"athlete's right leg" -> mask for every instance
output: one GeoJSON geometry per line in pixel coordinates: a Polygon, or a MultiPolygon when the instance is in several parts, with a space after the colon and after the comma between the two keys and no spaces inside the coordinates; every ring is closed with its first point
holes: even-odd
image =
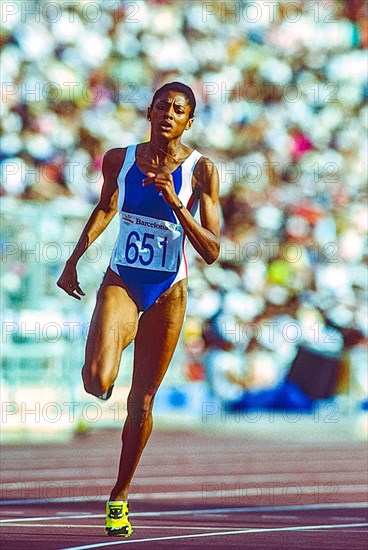
{"type": "Polygon", "coordinates": [[[130,344],[135,337],[138,326],[138,311],[135,303],[128,294],[119,276],[109,268],[99,290],[95,307],[91,322],[86,345],[85,362],[82,370],[82,374],[85,390],[96,396],[100,396],[106,392],[114,382],[118,374],[122,351],[130,344]]]}

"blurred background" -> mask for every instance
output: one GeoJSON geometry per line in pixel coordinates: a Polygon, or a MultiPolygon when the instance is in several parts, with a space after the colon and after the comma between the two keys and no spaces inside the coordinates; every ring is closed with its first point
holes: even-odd
{"type": "Polygon", "coordinates": [[[367,389],[367,71],[368,20],[365,0],[297,0],[205,2],[193,1],[57,0],[2,1],[1,6],[1,256],[2,351],[1,388],[4,438],[37,433],[72,434],[75,430],[121,424],[131,373],[131,348],[124,353],[121,371],[112,402],[102,405],[83,392],[80,375],[87,332],[96,292],[109,259],[117,231],[116,219],[79,263],[79,279],[86,296],[79,304],[56,288],[56,280],[99,196],[102,183],[101,166],[104,151],[150,139],[146,110],[156,89],[167,81],[180,80],[192,87],[198,100],[195,122],[184,142],[211,158],[220,170],[222,231],[220,259],[209,267],[189,247],[190,281],[188,310],[180,344],[155,403],[157,416],[202,422],[204,412],[220,419],[219,411],[259,410],[297,410],[308,414],[329,403],[337,405],[340,414],[356,414],[366,407],[367,389]]]}

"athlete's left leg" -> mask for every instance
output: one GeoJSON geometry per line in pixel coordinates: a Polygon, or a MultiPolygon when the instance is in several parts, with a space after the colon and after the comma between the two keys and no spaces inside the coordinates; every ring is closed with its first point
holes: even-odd
{"type": "Polygon", "coordinates": [[[128,397],[128,413],[122,436],[122,448],[119,467],[118,479],[111,493],[110,500],[122,501],[127,499],[129,486],[143,450],[152,431],[152,410],[155,395],[167,370],[177,344],[185,315],[187,292],[187,278],[177,283],[167,291],[146,311],[141,316],[135,342],[134,366],[131,390],[128,397]]]}

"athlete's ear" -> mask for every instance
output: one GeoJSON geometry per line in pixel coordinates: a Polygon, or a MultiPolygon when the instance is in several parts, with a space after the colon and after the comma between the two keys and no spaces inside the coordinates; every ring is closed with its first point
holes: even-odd
{"type": "Polygon", "coordinates": [[[188,122],[186,126],[185,130],[189,130],[191,127],[194,121],[194,118],[190,118],[188,121],[188,122]]]}
{"type": "Polygon", "coordinates": [[[148,107],[147,110],[147,118],[150,122],[151,118],[151,107],[148,107]]]}

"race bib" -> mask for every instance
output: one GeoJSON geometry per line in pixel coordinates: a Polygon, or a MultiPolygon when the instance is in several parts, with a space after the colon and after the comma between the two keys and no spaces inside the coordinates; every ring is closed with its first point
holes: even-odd
{"type": "Polygon", "coordinates": [[[120,214],[120,230],[115,252],[114,262],[117,264],[139,269],[154,270],[168,272],[176,272],[178,268],[178,262],[181,257],[183,236],[183,229],[180,224],[140,215],[128,213],[123,211],[120,214]]]}

